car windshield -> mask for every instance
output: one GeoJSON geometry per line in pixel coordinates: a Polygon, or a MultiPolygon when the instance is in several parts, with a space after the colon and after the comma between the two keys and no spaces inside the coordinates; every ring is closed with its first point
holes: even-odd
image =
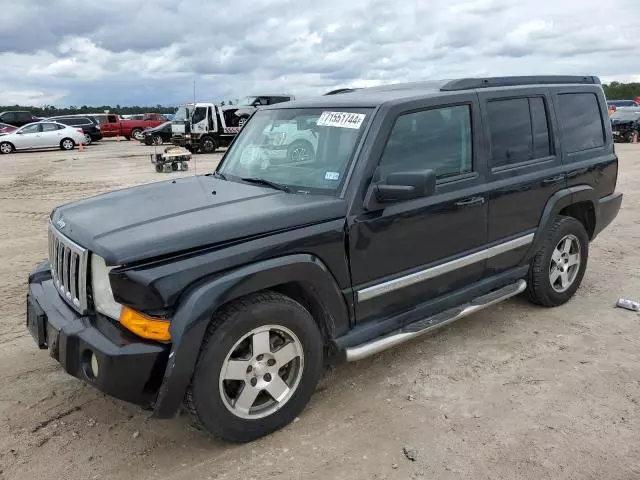
{"type": "Polygon", "coordinates": [[[180,106],[175,113],[173,120],[176,121],[188,121],[190,118],[191,113],[191,109],[189,107],[185,106],[180,106]]]}
{"type": "Polygon", "coordinates": [[[363,131],[371,116],[372,108],[308,108],[304,109],[275,109],[258,111],[243,128],[225,156],[217,171],[230,180],[265,184],[269,182],[293,193],[322,194],[336,194],[343,184],[352,158],[363,131]]]}
{"type": "Polygon", "coordinates": [[[245,97],[238,102],[238,105],[243,106],[248,106],[252,104],[258,98],[254,96],[247,96],[249,97],[245,97]]]}

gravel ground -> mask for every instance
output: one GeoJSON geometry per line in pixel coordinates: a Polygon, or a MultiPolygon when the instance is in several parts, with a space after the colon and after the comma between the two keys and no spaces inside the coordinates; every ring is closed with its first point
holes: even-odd
{"type": "Polygon", "coordinates": [[[281,431],[248,445],[230,445],[214,441],[192,427],[186,414],[171,420],[154,420],[137,407],[114,400],[64,373],[45,351],[38,350],[24,327],[26,280],[30,269],[45,257],[47,215],[55,205],[113,189],[209,170],[218,162],[220,155],[197,155],[197,169],[185,173],[157,174],[148,159],[153,148],[130,142],[105,141],[88,147],[84,152],[35,152],[1,156],[0,191],[0,299],[0,479],[70,478],[89,479],[300,479],[411,479],[416,478],[531,479],[640,479],[640,314],[614,308],[617,297],[640,299],[640,188],[634,179],[640,178],[640,145],[617,145],[620,161],[619,188],[626,194],[618,219],[593,243],[587,273],[575,298],[564,307],[543,310],[518,297],[465,319],[429,336],[360,362],[331,369],[300,419],[281,431]]]}

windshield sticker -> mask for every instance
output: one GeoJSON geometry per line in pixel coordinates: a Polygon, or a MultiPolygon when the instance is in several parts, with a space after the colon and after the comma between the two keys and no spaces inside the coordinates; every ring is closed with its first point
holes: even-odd
{"type": "Polygon", "coordinates": [[[328,112],[324,111],[317,121],[317,126],[325,126],[355,129],[359,129],[365,117],[365,114],[344,112],[328,112]]]}
{"type": "Polygon", "coordinates": [[[337,172],[327,171],[325,174],[325,178],[326,180],[330,180],[337,181],[339,178],[339,172],[337,172]]]}

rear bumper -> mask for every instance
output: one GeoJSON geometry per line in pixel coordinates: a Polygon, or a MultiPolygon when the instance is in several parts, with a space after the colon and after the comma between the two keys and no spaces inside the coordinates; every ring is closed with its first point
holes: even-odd
{"type": "Polygon", "coordinates": [[[594,238],[616,218],[621,206],[623,195],[621,192],[614,192],[614,193],[600,199],[597,206],[598,210],[596,216],[596,225],[593,237],[594,238]]]}
{"type": "Polygon", "coordinates": [[[30,275],[27,299],[27,326],[40,349],[47,349],[49,353],[71,375],[87,382],[109,395],[138,405],[149,406],[154,402],[166,368],[170,345],[143,341],[103,316],[80,316],[61,299],[52,281],[48,263],[43,263],[30,275]],[[98,371],[96,376],[91,366],[92,354],[97,359],[98,371]]]}

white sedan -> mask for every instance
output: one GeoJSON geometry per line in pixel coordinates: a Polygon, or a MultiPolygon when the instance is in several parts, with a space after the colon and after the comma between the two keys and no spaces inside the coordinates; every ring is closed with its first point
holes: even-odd
{"type": "Polygon", "coordinates": [[[71,150],[77,145],[84,142],[84,135],[83,130],[51,121],[40,122],[27,124],[15,131],[0,137],[0,154],[7,154],[17,150],[41,149],[50,148],[59,148],[63,150],[71,150]]]}

